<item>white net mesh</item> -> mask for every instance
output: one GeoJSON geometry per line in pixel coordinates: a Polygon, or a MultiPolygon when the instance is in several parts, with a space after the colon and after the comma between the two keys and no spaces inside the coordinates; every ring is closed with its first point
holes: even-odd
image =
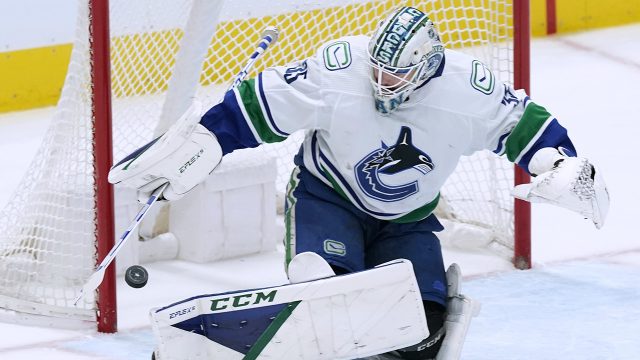
{"type": "MultiPolygon", "coordinates": [[[[19,188],[0,215],[0,307],[21,310],[39,306],[38,313],[56,312],[56,308],[69,308],[79,316],[92,318],[91,296],[79,309],[74,309],[70,300],[86,278],[90,275],[95,262],[93,184],[91,135],[92,133],[89,66],[77,59],[87,59],[89,51],[87,22],[76,27],[76,41],[72,54],[73,58],[59,104],[59,109],[55,114],[44,141],[19,188]]],[[[88,18],[88,9],[85,5],[79,9],[81,17],[88,18]]]]}
{"type": "MultiPolygon", "coordinates": [[[[193,0],[151,1],[110,0],[114,157],[116,161],[153,138],[155,132],[168,126],[172,120],[170,108],[179,109],[195,95],[207,106],[216,103],[227,85],[244,64],[265,27],[276,25],[281,31],[281,39],[257,64],[250,76],[270,65],[285,63],[311,55],[319,44],[339,36],[371,33],[381,18],[399,5],[415,6],[430,14],[447,46],[470,52],[491,67],[499,79],[509,82],[513,80],[511,0],[376,1],[348,0],[313,1],[309,0],[270,2],[243,0],[227,1],[222,8],[217,28],[215,18],[195,19],[202,11],[192,11],[192,6],[215,7],[217,2],[193,0]],[[191,63],[178,55],[192,47],[202,48],[206,54],[203,67],[195,56],[191,63]],[[192,73],[199,82],[197,87],[175,85],[192,73]],[[211,42],[190,35],[208,36],[216,30],[211,42]],[[181,70],[173,68],[178,62],[181,70]]],[[[0,307],[32,313],[87,318],[93,318],[94,299],[90,296],[76,309],[70,303],[93,270],[95,262],[95,244],[90,63],[87,0],[80,2],[76,38],[67,77],[59,104],[44,142],[18,190],[0,215],[0,307]]],[[[463,161],[442,192],[449,209],[444,216],[487,229],[495,239],[509,246],[512,242],[513,225],[512,202],[507,191],[512,185],[512,166],[490,154],[477,154],[463,161]]],[[[242,151],[263,151],[278,157],[278,190],[283,191],[302,137],[296,133],[285,142],[242,151]]]]}

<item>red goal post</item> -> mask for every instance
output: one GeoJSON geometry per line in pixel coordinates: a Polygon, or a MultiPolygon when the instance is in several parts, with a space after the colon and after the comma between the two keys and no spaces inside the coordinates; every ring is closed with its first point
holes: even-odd
{"type": "MultiPolygon", "coordinates": [[[[518,89],[524,89],[531,97],[530,86],[530,36],[531,32],[530,21],[530,4],[529,0],[514,0],[513,8],[514,38],[514,87],[518,89]]],[[[532,265],[531,252],[531,206],[529,202],[524,201],[514,198],[514,253],[513,262],[515,267],[519,269],[530,269],[532,265]]],[[[514,169],[514,185],[517,185],[530,182],[530,176],[522,169],[516,166],[514,169]]]]}
{"type": "MultiPolygon", "coordinates": [[[[111,96],[111,68],[109,24],[109,0],[89,0],[90,20],[91,74],[93,89],[91,98],[94,127],[93,136],[94,152],[95,200],[96,248],[97,254],[96,265],[100,263],[109,252],[115,243],[115,227],[113,187],[107,180],[109,171],[113,160],[111,96]]],[[[96,314],[97,328],[99,332],[112,333],[117,331],[117,314],[115,272],[115,266],[109,266],[106,271],[103,282],[97,290],[98,295],[96,299],[96,314]]]]}

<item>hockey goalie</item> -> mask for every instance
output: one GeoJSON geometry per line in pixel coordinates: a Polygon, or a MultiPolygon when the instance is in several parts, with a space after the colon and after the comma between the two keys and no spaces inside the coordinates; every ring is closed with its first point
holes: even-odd
{"type": "Polygon", "coordinates": [[[112,168],[108,180],[138,189],[143,197],[168,182],[163,198],[169,201],[180,198],[214,171],[223,156],[236,150],[281,141],[300,128],[307,131],[287,187],[285,210],[285,264],[292,283],[279,287],[197,297],[154,311],[153,320],[161,340],[157,356],[162,359],[218,358],[223,359],[348,359],[370,356],[390,359],[457,359],[475,306],[472,301],[458,293],[459,269],[454,265],[447,275],[437,234],[443,227],[433,213],[439,199],[439,192],[461,157],[486,148],[509,159],[533,176],[533,182],[515,187],[513,195],[523,200],[550,203],[575,211],[601,228],[605,221],[610,199],[599,168],[579,155],[565,128],[545,108],[528,97],[525,93],[497,80],[489,68],[469,55],[445,48],[431,19],[419,9],[403,6],[388,15],[371,36],[350,36],[328,41],[309,58],[283,66],[272,67],[226,91],[223,100],[203,113],[196,102],[165,135],[135,151],[112,168]]]}

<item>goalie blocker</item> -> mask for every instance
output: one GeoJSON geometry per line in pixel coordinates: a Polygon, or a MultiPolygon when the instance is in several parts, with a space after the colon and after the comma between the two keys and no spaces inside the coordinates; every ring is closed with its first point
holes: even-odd
{"type": "Polygon", "coordinates": [[[146,203],[151,193],[164,184],[168,184],[161,197],[167,200],[177,200],[200,183],[215,169],[222,159],[222,151],[216,137],[212,133],[199,123],[202,113],[201,104],[194,100],[189,108],[167,132],[133,152],[112,167],[108,176],[109,182],[137,189],[140,203],[146,203]]]}
{"type": "MultiPolygon", "coordinates": [[[[330,268],[318,263],[318,254],[302,253],[296,256],[291,264],[300,263],[289,269],[290,280],[301,282],[281,286],[193,297],[165,307],[151,310],[150,314],[153,330],[158,343],[154,356],[156,360],[191,359],[334,359],[379,358],[376,354],[386,353],[418,344],[429,336],[422,300],[411,262],[401,259],[383,264],[372,269],[333,277],[330,268]]],[[[447,334],[440,352],[446,355],[437,359],[458,359],[474,303],[458,294],[455,298],[465,300],[468,306],[457,306],[454,310],[455,316],[448,317],[445,326],[447,334]]],[[[459,284],[459,269],[451,275],[451,267],[448,274],[453,276],[449,284],[459,284]]]]}

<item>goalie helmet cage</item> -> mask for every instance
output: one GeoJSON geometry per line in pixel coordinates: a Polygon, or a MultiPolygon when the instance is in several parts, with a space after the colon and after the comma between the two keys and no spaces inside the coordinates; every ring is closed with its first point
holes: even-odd
{"type": "MultiPolygon", "coordinates": [[[[333,0],[327,1],[291,0],[274,3],[251,0],[218,1],[198,0],[108,0],[78,0],[76,33],[68,71],[61,97],[41,146],[17,190],[0,213],[0,316],[14,319],[44,318],[47,324],[96,325],[103,332],[116,332],[115,278],[111,272],[95,297],[89,293],[76,308],[72,303],[83,284],[114,240],[113,194],[105,179],[113,158],[121,158],[169,127],[195,95],[206,107],[215,104],[230,81],[240,68],[265,26],[277,25],[282,33],[279,43],[265,54],[249,77],[268,66],[285,63],[312,55],[318,45],[332,38],[345,35],[370,34],[381,18],[398,6],[407,5],[416,7],[431,15],[446,46],[471,53],[492,68],[497,78],[529,90],[529,0],[437,0],[409,1],[333,0]],[[114,134],[111,148],[109,131],[114,134]]],[[[513,199],[508,193],[514,182],[528,182],[526,174],[491,153],[482,152],[462,160],[441,193],[445,209],[439,216],[489,232],[500,248],[508,248],[517,268],[530,268],[530,212],[528,203],[513,199]]],[[[296,132],[285,142],[237,152],[263,151],[276,157],[278,164],[277,190],[284,190],[302,134],[296,132]]],[[[238,167],[251,160],[251,156],[237,157],[238,167]]]]}

